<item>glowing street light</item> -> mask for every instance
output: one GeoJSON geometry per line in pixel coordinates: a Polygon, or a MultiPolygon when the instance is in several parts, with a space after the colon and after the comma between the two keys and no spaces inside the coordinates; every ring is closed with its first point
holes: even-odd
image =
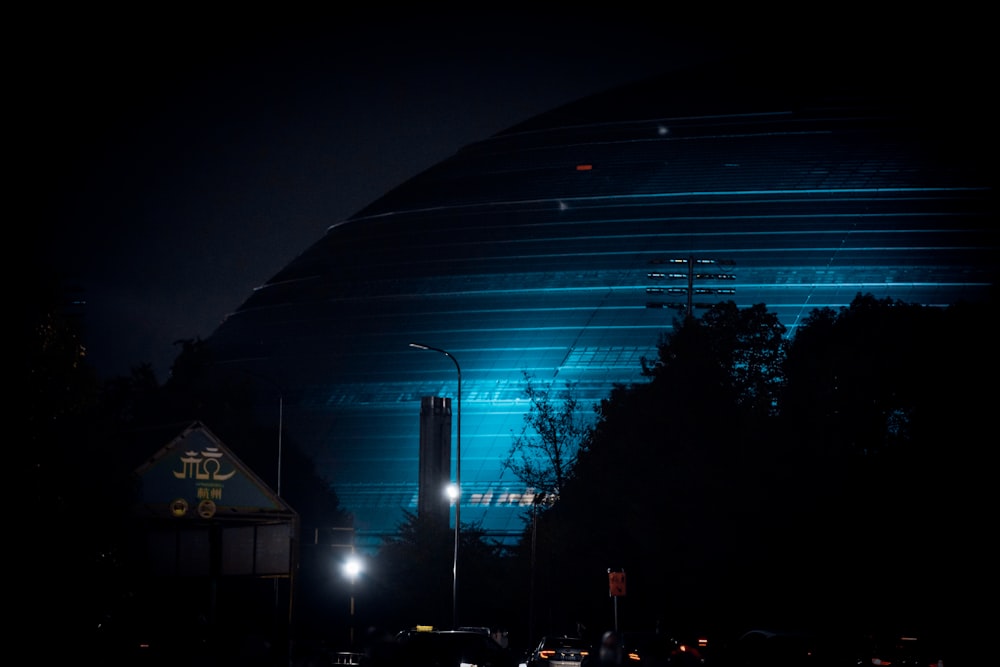
{"type": "Polygon", "coordinates": [[[350,579],[353,584],[362,569],[361,561],[356,556],[352,556],[343,564],[343,573],[350,579]]]}
{"type": "Polygon", "coordinates": [[[409,347],[416,349],[433,351],[445,355],[454,363],[457,373],[456,413],[457,417],[456,430],[456,469],[454,490],[448,492],[453,495],[455,506],[455,518],[454,541],[453,572],[453,628],[458,629],[457,604],[458,560],[460,533],[460,520],[461,466],[461,369],[458,361],[452,354],[442,349],[418,343],[410,342],[409,347]]]}

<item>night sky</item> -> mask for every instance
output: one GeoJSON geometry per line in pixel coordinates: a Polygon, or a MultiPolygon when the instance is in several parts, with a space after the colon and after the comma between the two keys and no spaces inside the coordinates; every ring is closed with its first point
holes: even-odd
{"type": "Polygon", "coordinates": [[[23,197],[35,267],[59,278],[82,300],[89,358],[103,377],[127,374],[132,367],[149,362],[162,382],[183,339],[205,338],[258,287],[324,234],[328,226],[345,219],[393,187],[469,144],[565,102],[660,72],[757,48],[789,48],[820,39],[849,54],[868,43],[915,75],[930,62],[968,62],[988,44],[967,32],[984,23],[969,15],[953,25],[938,16],[906,25],[817,21],[734,20],[720,28],[697,16],[682,21],[651,9],[616,14],[411,12],[376,8],[341,16],[173,16],[70,15],[22,25],[24,66],[15,77],[19,155],[14,198],[23,197]],[[939,31],[929,35],[922,23],[934,23],[939,31]]]}

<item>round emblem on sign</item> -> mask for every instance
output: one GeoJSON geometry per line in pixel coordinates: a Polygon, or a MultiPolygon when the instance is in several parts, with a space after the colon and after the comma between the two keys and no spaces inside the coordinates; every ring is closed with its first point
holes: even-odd
{"type": "Polygon", "coordinates": [[[189,507],[187,501],[182,498],[178,498],[170,503],[170,511],[173,516],[178,517],[184,516],[187,512],[189,507]]]}
{"type": "Polygon", "coordinates": [[[198,513],[201,518],[207,519],[213,517],[216,511],[216,506],[214,501],[206,499],[201,501],[198,506],[198,513]]]}

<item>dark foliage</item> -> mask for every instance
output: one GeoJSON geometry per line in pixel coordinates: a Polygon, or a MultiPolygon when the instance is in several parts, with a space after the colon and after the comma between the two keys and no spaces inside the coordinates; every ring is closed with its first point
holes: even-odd
{"type": "Polygon", "coordinates": [[[564,632],[579,621],[607,628],[614,614],[632,630],[651,630],[656,619],[672,628],[730,629],[739,624],[796,625],[907,623],[948,625],[947,610],[957,605],[954,581],[970,586],[984,562],[978,545],[986,517],[982,485],[970,467],[987,434],[987,382],[996,375],[996,355],[987,338],[983,306],[961,305],[942,310],[859,296],[849,309],[813,312],[788,344],[775,318],[762,306],[741,310],[723,303],[698,320],[689,317],[662,341],[657,359],[645,365],[648,383],[616,388],[601,405],[600,418],[557,505],[539,516],[536,567],[541,594],[537,616],[549,622],[548,630],[564,632]],[[945,566],[947,544],[958,535],[977,547],[967,561],[976,568],[958,571],[945,566]],[[626,570],[629,591],[616,608],[607,591],[607,568],[626,570]]]}
{"type": "MultiPolygon", "coordinates": [[[[402,629],[419,624],[453,629],[453,594],[454,530],[437,521],[408,512],[396,536],[387,539],[371,563],[371,570],[366,576],[365,602],[379,611],[371,616],[378,618],[377,625],[402,629]]],[[[458,568],[461,585],[454,609],[460,626],[495,627],[506,625],[511,611],[523,597],[524,587],[512,584],[518,579],[513,575],[517,563],[501,545],[489,539],[478,525],[462,524],[458,568]]]]}
{"type": "Polygon", "coordinates": [[[101,417],[101,390],[95,373],[87,362],[82,329],[67,289],[54,282],[43,280],[33,284],[36,291],[28,299],[29,307],[20,323],[19,357],[16,363],[17,414],[24,417],[26,427],[14,449],[16,487],[26,490],[17,520],[24,528],[14,546],[27,547],[15,553],[16,561],[24,565],[16,570],[24,577],[22,605],[18,605],[18,614],[31,639],[41,640],[54,629],[72,629],[77,636],[93,637],[109,612],[127,595],[127,570],[123,541],[133,490],[125,462],[113,439],[103,438],[106,423],[101,417]]]}
{"type": "Polygon", "coordinates": [[[525,387],[524,392],[529,402],[529,409],[524,418],[523,432],[513,434],[512,444],[503,467],[511,471],[526,487],[553,497],[557,496],[571,473],[588,433],[588,422],[577,399],[573,383],[567,383],[560,392],[551,387],[540,386],[529,373],[524,372],[525,387]]]}
{"type": "MultiPolygon", "coordinates": [[[[19,377],[28,425],[26,446],[19,448],[18,474],[30,490],[26,526],[26,574],[35,584],[36,593],[27,597],[26,621],[41,637],[57,628],[79,638],[75,651],[112,651],[138,641],[136,633],[167,634],[161,622],[170,619],[179,635],[198,630],[198,613],[211,595],[206,581],[175,580],[171,586],[148,578],[143,568],[142,543],[134,539],[135,469],[195,421],[203,421],[257,473],[273,485],[277,480],[277,424],[258,421],[252,397],[243,386],[211,387],[204,382],[205,357],[198,341],[186,341],[173,375],[165,385],[159,385],[148,364],[135,366],[130,375],[100,382],[87,362],[79,321],[72,316],[73,308],[57,287],[38,294],[25,318],[23,375],[19,377]]],[[[336,493],[316,474],[312,463],[288,441],[281,446],[281,466],[288,493],[282,494],[308,527],[350,526],[350,516],[340,508],[336,493]]],[[[226,614],[252,620],[262,635],[277,635],[272,625],[287,623],[288,613],[277,608],[274,581],[247,582],[224,594],[226,614]]],[[[322,573],[304,566],[296,573],[304,590],[317,590],[322,573]]],[[[305,617],[325,611],[330,601],[317,608],[301,605],[305,617]]]]}
{"type": "MultiPolygon", "coordinates": [[[[461,624],[511,628],[513,645],[527,647],[543,633],[600,632],[616,621],[629,632],[651,630],[657,623],[676,632],[733,632],[748,625],[917,624],[946,634],[960,620],[966,592],[977,590],[991,565],[988,465],[997,356],[988,318],[996,304],[964,304],[931,309],[860,294],[849,308],[815,310],[790,338],[763,305],[741,310],[730,302],[679,323],[645,367],[647,381],[615,388],[603,402],[555,501],[526,514],[523,540],[509,551],[490,541],[476,525],[462,525],[457,608],[461,624]],[[608,598],[607,569],[625,569],[629,588],[624,598],[608,598]]],[[[353,621],[360,644],[370,627],[392,631],[420,623],[451,626],[453,530],[412,515],[368,562],[364,574],[350,585],[337,568],[349,550],[338,531],[352,523],[335,495],[293,443],[281,440],[279,389],[248,377],[207,377],[209,362],[199,341],[185,341],[169,382],[160,387],[148,366],[138,365],[129,376],[99,384],[88,366],[76,322],[57,291],[48,291],[25,318],[23,375],[29,431],[17,468],[29,482],[29,571],[39,590],[26,611],[37,627],[107,628],[134,607],[137,575],[126,548],[134,466],[196,419],[206,424],[263,478],[277,486],[280,449],[282,495],[304,518],[295,623],[303,635],[325,637],[344,646],[346,626],[353,621]],[[51,567],[51,554],[73,567],[51,567]],[[356,600],[355,616],[348,615],[350,597],[356,600]]]]}

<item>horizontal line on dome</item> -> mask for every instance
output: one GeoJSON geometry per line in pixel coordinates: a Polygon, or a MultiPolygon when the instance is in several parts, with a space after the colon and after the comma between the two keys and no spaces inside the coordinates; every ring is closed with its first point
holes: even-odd
{"type": "MultiPolygon", "coordinates": [[[[613,251],[561,253],[515,254],[499,255],[487,258],[474,258],[481,263],[489,263],[545,259],[590,258],[675,254],[711,255],[716,256],[769,253],[774,254],[815,253],[833,254],[848,251],[855,253],[910,253],[915,251],[952,252],[982,251],[983,247],[979,245],[877,246],[839,246],[783,247],[776,246],[764,247],[714,248],[710,250],[684,251],[674,252],[668,249],[633,249],[613,251]]],[[[425,293],[441,295],[455,294],[512,293],[524,293],[554,291],[590,291],[604,289],[622,289],[618,286],[594,285],[582,285],[573,287],[553,287],[486,290],[465,290],[425,293]]],[[[803,234],[834,236],[849,235],[853,236],[906,233],[900,230],[857,230],[847,228],[834,231],[794,232],[799,235],[803,234]]],[[[319,274],[273,282],[256,287],[254,292],[324,279],[319,274]]],[[[690,236],[713,237],[729,237],[741,235],[747,237],[772,237],[786,235],[782,232],[710,233],[690,236]]],[[[979,233],[974,229],[956,230],[913,230],[909,233],[944,234],[979,233]]],[[[434,259],[433,264],[440,265],[469,262],[469,257],[456,257],[452,259],[434,259]]],[[[615,267],[610,269],[589,269],[590,273],[604,271],[618,273],[631,270],[624,267],[615,267]]],[[[395,294],[386,298],[396,298],[407,294],[395,294]]],[[[434,280],[450,276],[432,276],[434,280]]],[[[734,271],[741,271],[738,263],[734,271]]],[[[538,273],[552,272],[552,268],[538,273]]]]}
{"type": "MultiPolygon", "coordinates": [[[[981,233],[985,230],[972,227],[957,228],[911,227],[885,227],[856,229],[850,225],[836,229],[817,229],[801,228],[743,231],[739,230],[709,231],[698,230],[677,232],[658,232],[583,234],[492,240],[487,243],[493,248],[523,245],[544,245],[560,243],[580,243],[611,240],[622,242],[643,239],[654,242],[670,239],[703,238],[722,238],[791,237],[834,236],[847,233],[859,235],[906,235],[981,233]]],[[[867,214],[853,213],[808,216],[798,215],[790,216],[770,215],[748,216],[725,216],[648,219],[622,219],[582,223],[576,225],[639,223],[650,225],[658,223],[734,221],[781,220],[801,219],[812,225],[820,219],[833,219],[849,221],[867,221],[883,219],[934,219],[943,218],[951,221],[964,217],[961,213],[944,211],[932,213],[867,214]]],[[[456,248],[464,246],[478,247],[485,242],[473,240],[464,240],[452,243],[437,242],[423,247],[441,247],[456,248]]],[[[613,253],[600,253],[608,255],[659,252],[665,251],[631,248],[613,253]]],[[[526,229],[544,228],[549,225],[533,225],[522,227],[526,229]]],[[[465,257],[455,257],[459,261],[466,261],[465,257]]],[[[450,261],[434,258],[434,262],[450,261]]]]}
{"type": "Polygon", "coordinates": [[[874,188],[843,188],[759,190],[695,191],[609,195],[536,198],[532,199],[465,203],[446,206],[438,206],[389,211],[371,215],[354,217],[328,226],[327,232],[346,224],[419,212],[444,211],[486,207],[552,203],[604,201],[619,201],[645,199],[657,199],[691,197],[717,197],[822,194],[858,194],[871,195],[961,192],[990,192],[990,187],[941,187],[883,188],[874,188]]]}
{"type": "MultiPolygon", "coordinates": [[[[792,236],[804,237],[811,236],[839,236],[847,234],[854,236],[868,235],[925,234],[946,234],[979,233],[972,229],[910,229],[906,230],[886,229],[858,229],[845,228],[836,230],[731,232],[714,232],[666,235],[647,234],[624,236],[587,236],[505,241],[492,243],[492,247],[570,242],[577,243],[592,241],[622,240],[647,237],[652,242],[665,238],[679,238],[683,236],[697,238],[725,238],[740,237],[753,239],[758,238],[792,236]]],[[[693,253],[682,250],[628,248],[616,251],[596,251],[580,253],[544,253],[505,255],[496,255],[486,258],[474,257],[478,261],[494,261],[510,259],[577,257],[611,257],[623,255],[652,254],[671,254],[685,256],[693,253]]],[[[806,252],[824,251],[830,248],[822,246],[812,247],[797,245],[788,247],[721,249],[694,251],[696,255],[728,253],[753,253],[761,251],[806,252]]],[[[434,258],[426,261],[437,264],[470,261],[469,257],[457,256],[451,259],[434,258]]],[[[893,249],[908,250],[923,246],[880,246],[879,250],[893,249]]],[[[452,244],[451,248],[482,245],[473,241],[452,244]]],[[[959,249],[967,246],[955,246],[945,247],[935,245],[922,247],[926,249],[959,249]]],[[[868,247],[858,247],[857,250],[868,250],[868,247]]]]}

